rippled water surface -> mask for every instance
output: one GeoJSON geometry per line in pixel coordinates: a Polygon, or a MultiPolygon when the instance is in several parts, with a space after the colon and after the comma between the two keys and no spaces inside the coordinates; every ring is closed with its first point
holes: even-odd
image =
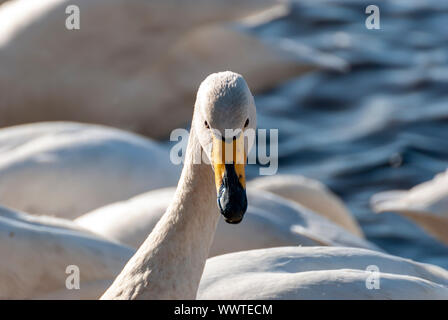
{"type": "Polygon", "coordinates": [[[364,23],[366,6],[373,3],[360,1],[302,1],[293,4],[287,17],[279,18],[264,26],[255,27],[250,31],[259,34],[265,39],[289,39],[335,55],[346,60],[351,68],[346,73],[326,71],[314,72],[280,85],[271,91],[256,97],[260,128],[279,128],[279,173],[298,173],[321,180],[342,198],[356,216],[368,238],[390,253],[442,266],[448,269],[448,248],[424,233],[421,229],[408,220],[392,213],[374,214],[368,204],[370,196],[379,191],[394,189],[407,189],[432,177],[437,173],[445,170],[448,166],[448,1],[379,1],[381,20],[381,30],[366,30],[364,23]]]}

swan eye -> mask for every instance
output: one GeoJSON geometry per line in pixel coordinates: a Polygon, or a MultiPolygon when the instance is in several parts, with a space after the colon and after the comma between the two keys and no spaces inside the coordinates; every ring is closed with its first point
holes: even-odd
{"type": "Polygon", "coordinates": [[[246,128],[247,127],[249,123],[249,119],[247,119],[245,123],[244,128],[246,128]]]}
{"type": "Polygon", "coordinates": [[[207,129],[211,128],[209,126],[209,125],[207,121],[205,121],[204,124],[207,129]]]}

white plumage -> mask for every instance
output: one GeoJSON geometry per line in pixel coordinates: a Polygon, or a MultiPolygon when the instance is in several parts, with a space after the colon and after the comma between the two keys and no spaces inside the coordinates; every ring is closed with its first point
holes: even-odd
{"type": "Polygon", "coordinates": [[[379,213],[388,212],[395,212],[408,218],[423,228],[429,234],[448,245],[448,170],[438,174],[431,180],[425,182],[414,187],[409,190],[397,190],[381,192],[374,195],[371,199],[371,204],[374,210],[379,213]]]}
{"type": "Polygon", "coordinates": [[[152,189],[176,185],[181,168],[170,163],[167,149],[149,139],[117,129],[102,126],[67,122],[48,122],[16,126],[0,130],[0,204],[33,214],[51,215],[72,219],[98,207],[133,196],[152,189]]]}
{"type": "Polygon", "coordinates": [[[0,206],[0,280],[0,299],[63,298],[73,298],[94,299],[98,298],[111,282],[113,278],[121,269],[134,252],[131,248],[107,240],[82,229],[71,221],[50,217],[36,217],[14,211],[0,206]],[[69,275],[65,271],[70,264],[78,267],[80,271],[80,290],[67,290],[66,285],[66,280],[69,275]]]}
{"type": "MultiPolygon", "coordinates": [[[[265,191],[253,189],[249,187],[247,192],[249,206],[243,222],[237,225],[228,225],[220,218],[210,252],[211,256],[237,251],[279,246],[302,245],[307,246],[322,245],[360,247],[376,250],[380,249],[366,240],[352,234],[341,227],[298,204],[265,191]]],[[[160,190],[154,190],[131,199],[127,201],[109,205],[82,216],[75,220],[81,226],[106,237],[134,247],[139,247],[146,238],[174,198],[174,187],[160,190]]]]}
{"type": "Polygon", "coordinates": [[[424,264],[374,251],[356,248],[316,247],[282,247],[277,248],[254,250],[228,254],[208,259],[201,281],[198,293],[198,299],[358,299],[448,299],[448,272],[440,267],[424,264]],[[369,265],[376,265],[379,270],[379,289],[368,289],[367,282],[372,273],[366,270],[369,265]]]}
{"type": "Polygon", "coordinates": [[[248,187],[269,191],[285,198],[292,200],[325,217],[354,234],[363,238],[363,233],[360,227],[350,212],[341,200],[323,184],[317,180],[298,175],[287,175],[279,174],[272,176],[265,176],[254,179],[248,183],[248,187]]]}

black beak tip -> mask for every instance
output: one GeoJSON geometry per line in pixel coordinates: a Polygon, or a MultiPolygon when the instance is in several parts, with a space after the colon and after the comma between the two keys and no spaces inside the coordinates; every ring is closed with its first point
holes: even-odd
{"type": "Polygon", "coordinates": [[[218,197],[218,205],[220,212],[223,216],[226,222],[230,224],[237,224],[241,222],[247,209],[247,199],[244,190],[241,194],[241,196],[236,199],[231,199],[234,201],[230,201],[224,197],[218,197]]]}
{"type": "Polygon", "coordinates": [[[247,199],[246,192],[244,188],[238,178],[236,174],[234,166],[226,164],[226,171],[219,189],[218,194],[217,200],[220,211],[224,218],[227,223],[233,224],[237,224],[241,222],[247,209],[247,199]]]}
{"type": "Polygon", "coordinates": [[[226,223],[233,224],[238,224],[243,220],[243,216],[242,215],[240,219],[232,219],[224,218],[226,223]]]}

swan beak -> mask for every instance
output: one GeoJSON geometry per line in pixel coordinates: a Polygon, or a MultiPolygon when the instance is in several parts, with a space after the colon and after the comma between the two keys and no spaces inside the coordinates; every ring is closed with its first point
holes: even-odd
{"type": "Polygon", "coordinates": [[[213,136],[212,163],[214,168],[218,207],[226,222],[233,224],[241,222],[247,209],[247,200],[245,188],[246,187],[245,176],[245,164],[246,158],[244,148],[244,138],[241,133],[239,138],[235,138],[230,142],[226,142],[213,136]]]}

